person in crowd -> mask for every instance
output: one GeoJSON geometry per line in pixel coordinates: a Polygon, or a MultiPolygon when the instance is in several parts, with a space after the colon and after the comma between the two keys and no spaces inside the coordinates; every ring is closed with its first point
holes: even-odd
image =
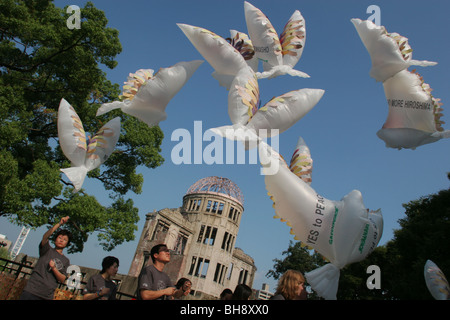
{"type": "Polygon", "coordinates": [[[233,294],[232,290],[228,288],[227,288],[223,290],[220,295],[220,300],[230,300],[233,294]]]}
{"type": "Polygon", "coordinates": [[[55,234],[54,245],[54,249],[49,243],[49,239],[57,229],[67,223],[70,217],[66,216],[46,232],[39,244],[39,258],[25,287],[20,297],[21,300],[53,300],[55,291],[59,283],[64,283],[67,277],[67,269],[70,265],[70,260],[63,254],[63,250],[70,244],[71,234],[68,230],[62,229],[55,234]]]}
{"type": "Polygon", "coordinates": [[[116,300],[117,286],[113,281],[113,279],[116,275],[118,271],[119,263],[118,258],[112,256],[108,256],[103,259],[102,264],[102,268],[101,272],[90,277],[83,291],[83,300],[116,300]]]}
{"type": "Polygon", "coordinates": [[[287,270],[281,277],[278,284],[275,294],[269,300],[307,300],[307,293],[304,287],[305,279],[302,273],[298,271],[294,270],[287,270]]]}
{"type": "Polygon", "coordinates": [[[252,295],[252,291],[250,287],[244,284],[238,284],[235,289],[230,300],[249,300],[251,295],[252,295]]]}
{"type": "Polygon", "coordinates": [[[175,286],[176,288],[177,289],[182,291],[182,293],[180,297],[180,299],[185,296],[186,296],[190,293],[191,289],[192,283],[189,279],[185,278],[180,278],[177,282],[175,286]]]}
{"type": "Polygon", "coordinates": [[[159,244],[152,247],[150,254],[153,264],[143,268],[138,278],[137,299],[140,300],[168,300],[173,298],[180,298],[184,292],[180,289],[176,289],[169,277],[163,270],[166,264],[170,262],[170,252],[165,244],[159,244]]]}

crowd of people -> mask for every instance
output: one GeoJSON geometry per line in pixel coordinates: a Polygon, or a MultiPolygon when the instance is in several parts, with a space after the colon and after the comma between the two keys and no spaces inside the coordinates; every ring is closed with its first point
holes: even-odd
{"type": "MultiPolygon", "coordinates": [[[[27,283],[21,295],[20,300],[52,300],[59,283],[63,283],[67,278],[66,272],[71,263],[62,251],[70,244],[71,236],[69,231],[62,229],[56,232],[60,227],[67,223],[70,217],[64,217],[44,234],[39,246],[39,258],[27,283]],[[49,240],[55,231],[54,242],[54,248],[49,244],[49,240]]],[[[150,255],[153,263],[143,268],[138,278],[138,285],[136,291],[137,300],[179,300],[190,293],[192,282],[186,278],[180,278],[174,286],[168,275],[163,271],[166,264],[170,262],[170,252],[166,244],[157,244],[151,250],[150,255]]],[[[89,278],[82,292],[84,300],[116,300],[117,286],[112,280],[118,271],[119,261],[116,257],[108,256],[103,259],[101,272],[89,278]]],[[[307,298],[307,293],[304,287],[305,279],[301,272],[293,270],[288,270],[280,278],[277,289],[271,300],[303,300],[307,298]]],[[[244,284],[238,284],[234,290],[224,289],[220,296],[220,300],[249,300],[252,295],[252,289],[244,284]]]]}

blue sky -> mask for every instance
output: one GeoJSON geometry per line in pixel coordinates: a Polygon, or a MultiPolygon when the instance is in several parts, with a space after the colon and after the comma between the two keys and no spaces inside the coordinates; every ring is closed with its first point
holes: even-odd
{"type": "MultiPolygon", "coordinates": [[[[313,160],[312,188],[329,200],[339,200],[355,188],[362,192],[365,207],[375,210],[380,208],[384,218],[384,230],[380,245],[391,239],[400,219],[405,216],[402,204],[449,187],[446,173],[450,171],[450,138],[409,150],[390,149],[375,135],[386,120],[388,108],[382,84],[369,77],[370,58],[350,19],[355,18],[366,19],[371,15],[365,12],[369,6],[375,4],[381,9],[381,23],[390,32],[396,32],[408,38],[413,51],[413,59],[436,61],[437,66],[417,69],[434,90],[433,95],[443,101],[445,129],[450,129],[450,117],[446,107],[450,99],[450,44],[447,21],[450,3],[442,0],[416,1],[359,1],[354,0],[332,1],[255,0],[249,1],[268,16],[279,34],[294,10],[299,9],[306,21],[306,42],[302,57],[295,68],[311,75],[308,79],[286,75],[273,79],[263,79],[259,81],[262,103],[289,91],[304,88],[325,89],[325,94],[318,104],[303,118],[280,136],[280,153],[289,160],[299,137],[303,137],[311,152],[313,160]]],[[[179,142],[170,140],[173,130],[184,128],[193,134],[194,121],[202,121],[203,132],[211,128],[230,124],[227,108],[227,91],[212,78],[213,68],[205,61],[167,107],[167,119],[159,124],[165,135],[162,147],[165,164],[155,169],[140,168],[145,180],[142,195],[131,194],[141,218],[135,241],[120,246],[110,252],[104,252],[93,235],[83,253],[70,255],[71,263],[98,268],[104,255],[116,255],[120,260],[119,273],[127,274],[146,215],[150,211],[181,206],[183,196],[191,185],[203,177],[212,176],[226,177],[237,183],[244,195],[244,212],[236,244],[254,259],[258,269],[253,288],[260,288],[262,283],[269,283],[274,290],[277,282],[264,276],[293,239],[286,225],[275,219],[271,201],[267,195],[259,164],[233,165],[175,165],[171,159],[171,151],[179,142]]],[[[96,7],[106,12],[110,27],[118,29],[123,51],[117,58],[118,66],[113,70],[106,69],[109,80],[122,85],[128,74],[142,68],[168,67],[180,61],[203,59],[176,24],[185,23],[206,28],[224,37],[228,37],[230,28],[247,33],[242,0],[220,1],[105,1],[92,1],[96,7]]],[[[37,245],[45,229],[32,230],[21,252],[37,257],[37,245]]],[[[87,180],[83,187],[107,206],[107,192],[97,183],[87,180]]],[[[0,232],[14,242],[21,229],[1,219],[0,232]]],[[[86,1],[56,1],[59,6],[73,4],[82,7],[86,1]]],[[[204,149],[210,142],[203,142],[204,149]]]]}

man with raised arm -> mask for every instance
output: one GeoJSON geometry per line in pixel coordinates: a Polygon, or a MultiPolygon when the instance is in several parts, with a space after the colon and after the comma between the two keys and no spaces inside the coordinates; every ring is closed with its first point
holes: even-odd
{"type": "Polygon", "coordinates": [[[44,234],[39,246],[39,258],[28,281],[20,298],[22,300],[54,300],[54,293],[59,283],[64,283],[67,277],[66,273],[69,265],[70,267],[70,261],[63,253],[63,249],[67,247],[70,243],[71,233],[67,230],[62,229],[56,233],[54,241],[55,247],[50,246],[49,241],[50,236],[52,236],[54,232],[68,221],[70,217],[66,216],[44,234]]]}

